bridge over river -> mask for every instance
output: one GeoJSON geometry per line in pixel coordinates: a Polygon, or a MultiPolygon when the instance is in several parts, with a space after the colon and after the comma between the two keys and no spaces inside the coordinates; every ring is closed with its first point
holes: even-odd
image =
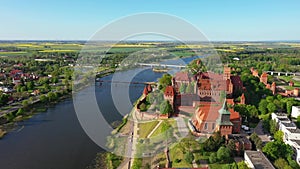
{"type": "Polygon", "coordinates": [[[277,74],[279,76],[283,75],[288,76],[292,75],[295,76],[300,76],[300,72],[286,72],[272,71],[264,71],[267,73],[271,75],[276,75],[277,74]]]}
{"type": "Polygon", "coordinates": [[[171,68],[181,68],[179,69],[184,68],[187,66],[185,65],[180,65],[168,64],[154,63],[135,63],[135,65],[144,66],[152,67],[156,67],[171,68]]]}

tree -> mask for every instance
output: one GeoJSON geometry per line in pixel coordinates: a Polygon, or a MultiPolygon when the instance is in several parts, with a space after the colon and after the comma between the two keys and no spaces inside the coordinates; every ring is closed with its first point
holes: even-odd
{"type": "Polygon", "coordinates": [[[24,100],[22,103],[22,106],[25,108],[27,108],[29,104],[28,100],[24,100]]]}
{"type": "Polygon", "coordinates": [[[172,112],[172,107],[170,103],[168,102],[170,101],[165,100],[165,101],[161,103],[160,108],[160,112],[161,114],[166,115],[172,112]]]}
{"type": "Polygon", "coordinates": [[[171,82],[172,78],[173,77],[169,74],[164,74],[159,80],[159,86],[161,86],[161,89],[164,91],[166,87],[167,86],[168,86],[172,84],[172,80],[171,82]]]}
{"type": "Polygon", "coordinates": [[[263,147],[263,151],[271,160],[275,160],[281,157],[282,158],[286,158],[292,155],[293,153],[293,151],[291,147],[283,142],[275,141],[271,142],[269,142],[263,147]]]}
{"type": "Polygon", "coordinates": [[[296,124],[299,129],[300,127],[300,116],[298,116],[296,120],[296,124]]]}
{"type": "Polygon", "coordinates": [[[233,156],[236,152],[236,148],[235,141],[232,139],[231,138],[228,142],[227,146],[226,146],[230,151],[233,156]]]}
{"type": "Polygon", "coordinates": [[[268,104],[268,102],[264,99],[262,99],[259,104],[258,110],[262,113],[260,114],[267,114],[268,110],[267,108],[268,104]]]}
{"type": "Polygon", "coordinates": [[[193,93],[194,85],[193,81],[192,83],[188,84],[188,86],[186,88],[186,93],[191,94],[193,93]]]}
{"type": "Polygon", "coordinates": [[[271,134],[275,134],[275,133],[278,129],[278,125],[276,121],[275,120],[271,120],[269,121],[270,125],[269,124],[270,128],[270,132],[271,134]]]}
{"type": "Polygon", "coordinates": [[[47,95],[47,96],[49,100],[49,101],[53,101],[57,100],[58,96],[57,97],[57,93],[51,92],[50,91],[47,95]]]}
{"type": "Polygon", "coordinates": [[[246,161],[241,161],[237,163],[238,167],[238,169],[249,169],[245,162],[246,161]]]}
{"type": "Polygon", "coordinates": [[[9,95],[5,94],[1,92],[0,93],[0,106],[3,105],[7,104],[7,103],[9,100],[9,95]]]}
{"type": "Polygon", "coordinates": [[[192,153],[191,152],[187,152],[184,157],[185,161],[190,164],[192,164],[192,162],[194,159],[194,157],[192,153]]]}
{"type": "Polygon", "coordinates": [[[288,164],[286,160],[282,158],[278,158],[280,159],[275,160],[274,164],[277,169],[285,169],[286,166],[288,166],[288,164]]]}
{"type": "Polygon", "coordinates": [[[179,88],[180,93],[185,93],[186,91],[186,87],[187,87],[185,83],[183,83],[182,85],[181,83],[180,90],[179,88]]]}
{"type": "Polygon", "coordinates": [[[43,95],[42,94],[39,98],[42,103],[43,101],[43,103],[47,101],[48,100],[47,96],[43,95]]]}
{"type": "Polygon", "coordinates": [[[280,130],[279,130],[277,131],[276,131],[274,135],[274,139],[277,141],[283,142],[283,137],[284,133],[280,130]]]}
{"type": "Polygon", "coordinates": [[[28,90],[33,90],[34,88],[34,82],[32,81],[30,81],[26,83],[26,86],[28,90]]]}
{"type": "Polygon", "coordinates": [[[147,107],[145,103],[141,103],[140,108],[141,111],[146,111],[147,109],[147,107]]]}
{"type": "Polygon", "coordinates": [[[230,150],[227,148],[222,146],[222,147],[219,148],[217,152],[217,156],[220,161],[229,161],[230,159],[230,150]]]}
{"type": "Polygon", "coordinates": [[[258,116],[258,111],[254,105],[247,105],[246,108],[248,112],[248,114],[249,114],[251,118],[257,118],[258,116]]]}
{"type": "Polygon", "coordinates": [[[210,154],[209,158],[209,162],[212,163],[216,163],[218,161],[217,154],[214,152],[210,154]]]}
{"type": "Polygon", "coordinates": [[[23,115],[25,111],[24,110],[23,108],[19,108],[16,114],[16,116],[18,116],[23,115]]]}
{"type": "Polygon", "coordinates": [[[277,107],[276,106],[273,102],[269,102],[271,103],[268,103],[267,107],[268,111],[272,113],[276,111],[277,107]]]}

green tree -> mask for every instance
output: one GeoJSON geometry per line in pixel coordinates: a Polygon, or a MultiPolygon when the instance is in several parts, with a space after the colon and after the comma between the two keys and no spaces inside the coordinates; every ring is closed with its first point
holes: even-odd
{"type": "Polygon", "coordinates": [[[246,161],[241,161],[237,163],[238,167],[238,169],[249,169],[245,162],[246,161]]]}
{"type": "Polygon", "coordinates": [[[184,157],[185,161],[190,164],[192,164],[192,162],[194,159],[194,157],[192,153],[191,152],[187,152],[184,157]]]}
{"type": "Polygon", "coordinates": [[[232,155],[235,155],[236,151],[236,147],[235,142],[233,139],[230,139],[228,142],[228,144],[226,146],[230,151],[232,155]]]}
{"type": "Polygon", "coordinates": [[[42,94],[39,98],[42,103],[43,101],[43,103],[47,101],[48,100],[47,96],[43,95],[42,94]]]}
{"type": "Polygon", "coordinates": [[[141,103],[140,108],[141,111],[146,111],[147,109],[147,107],[145,103],[141,103]]]}
{"type": "Polygon", "coordinates": [[[274,135],[274,139],[277,141],[283,142],[283,137],[284,133],[280,130],[279,130],[277,131],[276,131],[274,135]]]}
{"type": "Polygon", "coordinates": [[[272,113],[276,111],[277,109],[276,105],[272,102],[271,102],[269,103],[268,103],[267,107],[268,111],[272,113]]]}
{"type": "Polygon", "coordinates": [[[276,159],[274,163],[275,167],[278,169],[285,169],[286,166],[288,166],[288,162],[284,159],[282,158],[278,158],[280,159],[276,159]]]}
{"type": "Polygon", "coordinates": [[[165,100],[165,101],[161,103],[160,108],[160,112],[161,114],[166,115],[170,113],[172,113],[172,107],[170,103],[168,102],[170,101],[165,100]]]}
{"type": "Polygon", "coordinates": [[[269,121],[270,125],[269,124],[270,128],[270,132],[271,134],[275,134],[275,133],[278,129],[278,125],[276,121],[275,120],[271,120],[269,121]]]}
{"type": "Polygon", "coordinates": [[[48,100],[51,101],[56,101],[58,98],[57,93],[51,92],[50,91],[47,95],[48,100]]]}
{"type": "Polygon", "coordinates": [[[34,82],[32,81],[30,81],[26,83],[26,86],[28,90],[33,90],[34,88],[34,82]]]}
{"type": "Polygon", "coordinates": [[[180,93],[185,93],[186,91],[187,86],[186,85],[184,82],[183,85],[182,83],[179,89],[180,93]]]}
{"type": "Polygon", "coordinates": [[[172,84],[172,80],[171,82],[172,78],[173,77],[169,74],[165,74],[159,79],[158,83],[159,81],[159,86],[162,86],[160,88],[164,91],[167,85],[168,86],[172,84]]]}
{"type": "Polygon", "coordinates": [[[190,82],[186,88],[186,93],[191,94],[193,93],[194,87],[194,83],[192,82],[191,84],[190,82]]]}
{"type": "Polygon", "coordinates": [[[267,114],[268,110],[267,108],[268,104],[268,102],[264,99],[262,99],[259,104],[258,110],[262,113],[260,114],[267,114]]]}
{"type": "Polygon", "coordinates": [[[214,152],[210,154],[209,158],[209,162],[212,163],[216,163],[218,160],[217,154],[214,152]]]}
{"type": "Polygon", "coordinates": [[[263,147],[263,151],[271,160],[275,160],[279,158],[286,158],[292,155],[293,153],[293,152],[292,148],[288,145],[282,142],[276,141],[272,141],[274,142],[269,142],[263,147]]]}
{"type": "Polygon", "coordinates": [[[16,116],[18,116],[23,115],[25,111],[24,110],[23,108],[19,108],[16,114],[16,116]]]}
{"type": "Polygon", "coordinates": [[[24,100],[22,103],[22,106],[25,108],[27,108],[29,104],[28,100],[24,100]]]}
{"type": "Polygon", "coordinates": [[[227,162],[225,161],[230,161],[230,150],[227,148],[222,146],[222,147],[219,148],[217,152],[217,156],[219,160],[225,162],[223,161],[227,162]]]}

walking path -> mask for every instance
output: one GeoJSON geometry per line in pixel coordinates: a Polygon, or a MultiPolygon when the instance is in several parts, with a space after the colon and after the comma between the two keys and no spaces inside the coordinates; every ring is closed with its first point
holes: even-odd
{"type": "Polygon", "coordinates": [[[161,119],[159,122],[152,131],[148,134],[147,138],[150,138],[152,134],[153,134],[163,121],[161,119]]]}

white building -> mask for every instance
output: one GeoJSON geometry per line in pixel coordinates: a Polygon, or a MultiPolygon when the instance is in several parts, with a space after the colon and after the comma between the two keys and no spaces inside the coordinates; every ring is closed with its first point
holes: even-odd
{"type": "MultiPolygon", "coordinates": [[[[295,158],[297,162],[300,166],[300,129],[298,129],[294,122],[293,122],[289,119],[288,118],[286,114],[278,113],[277,114],[273,113],[272,114],[272,119],[276,121],[279,127],[279,131],[280,129],[283,133],[283,140],[284,142],[292,147],[294,151],[294,160],[295,158]]],[[[292,106],[295,107],[297,106],[292,106]]]]}
{"type": "Polygon", "coordinates": [[[246,165],[250,168],[253,169],[275,169],[271,163],[265,155],[260,151],[245,151],[244,153],[244,157],[246,165]]]}
{"type": "Polygon", "coordinates": [[[297,118],[300,114],[300,106],[292,106],[292,111],[291,115],[293,118],[297,118]]]}

